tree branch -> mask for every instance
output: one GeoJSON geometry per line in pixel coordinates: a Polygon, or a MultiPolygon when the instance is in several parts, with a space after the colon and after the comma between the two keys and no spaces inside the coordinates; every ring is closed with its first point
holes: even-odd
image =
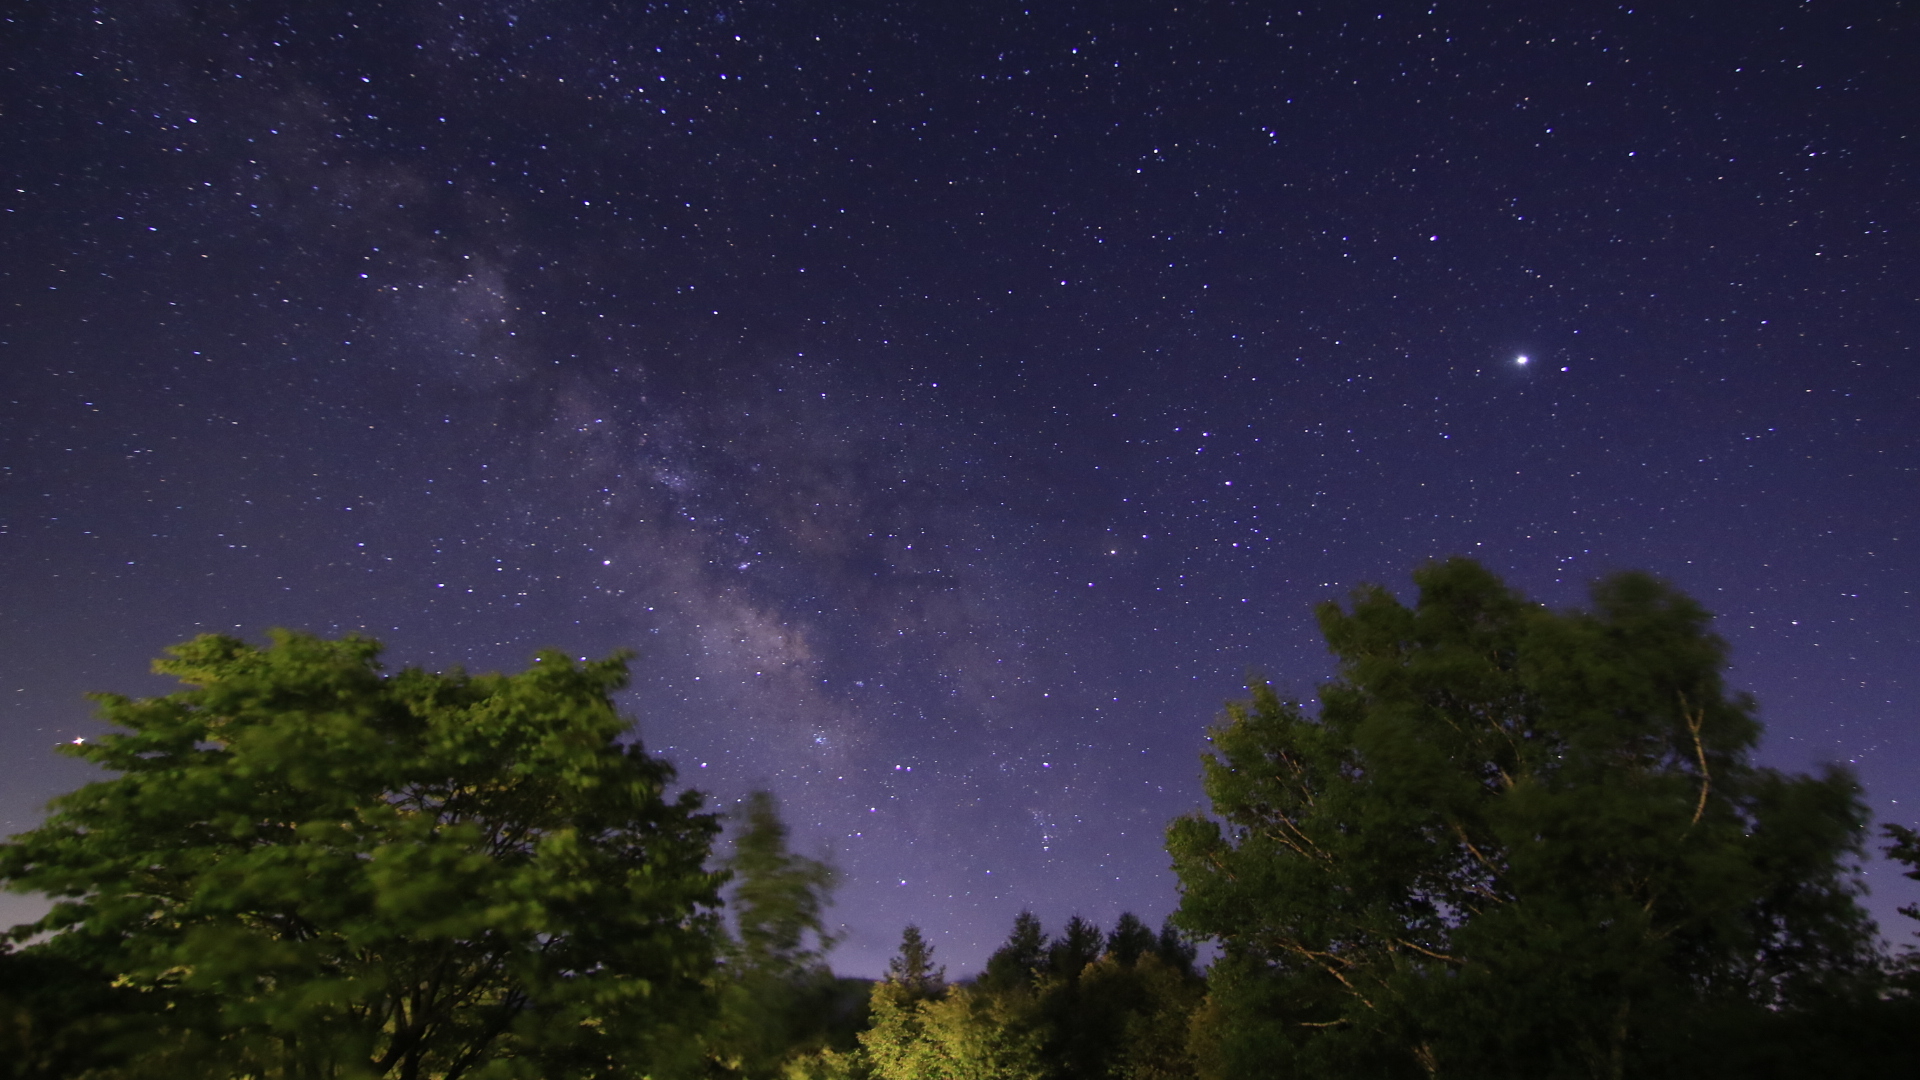
{"type": "Polygon", "coordinates": [[[1701,784],[1699,796],[1689,827],[1698,824],[1704,814],[1711,786],[1710,772],[1701,734],[1704,721],[1704,706],[1688,713],[1688,701],[1682,692],[1679,696],[1682,717],[1686,724],[1692,740],[1701,773],[1701,784]]]}

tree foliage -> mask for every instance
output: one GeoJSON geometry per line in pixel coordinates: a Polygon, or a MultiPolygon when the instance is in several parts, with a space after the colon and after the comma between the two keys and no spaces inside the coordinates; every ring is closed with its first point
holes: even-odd
{"type": "Polygon", "coordinates": [[[1191,953],[1176,946],[1162,956],[1158,938],[1130,911],[1121,916],[1104,946],[1097,926],[1075,915],[1051,950],[1052,969],[1036,984],[1034,1010],[1044,1029],[1043,1053],[1054,1075],[1065,1080],[1103,1080],[1108,1077],[1143,1078],[1190,1075],[1191,1062],[1186,1048],[1188,1019],[1201,997],[1201,981],[1191,971],[1191,953]]]}
{"type": "MultiPolygon", "coordinates": [[[[686,1080],[1165,1080],[1199,1077],[1857,1077],[1912,1073],[1920,1014],[1920,950],[1886,964],[1856,897],[1865,814],[1850,774],[1789,775],[1754,765],[1755,704],[1722,685],[1725,651],[1696,603],[1643,574],[1599,582],[1588,611],[1553,612],[1524,600],[1479,566],[1459,559],[1418,570],[1412,607],[1371,586],[1318,612],[1339,667],[1313,715],[1261,684],[1226,710],[1203,769],[1212,815],[1183,818],[1168,830],[1182,907],[1158,932],[1124,912],[1109,934],[1077,914],[1053,937],[1026,911],[976,981],[949,985],[921,928],[910,924],[882,982],[835,978],[826,963],[833,868],[796,852],[770,792],[741,800],[726,856],[708,869],[717,823],[692,792],[669,801],[670,767],[643,753],[609,699],[625,680],[624,658],[577,664],[551,653],[521,676],[382,672],[375,642],[278,633],[267,649],[208,635],[155,664],[188,688],[156,699],[99,698],[112,734],[64,748],[114,775],[55,801],[46,823],[0,848],[0,879],[57,903],[0,952],[0,1076],[121,1080],[186,1076],[303,1080],[679,1077],[686,1080]],[[1199,938],[1219,946],[1205,979],[1194,969],[1199,938]]],[[[1920,831],[1889,824],[1887,853],[1920,878],[1920,831]]]]}
{"type": "Polygon", "coordinates": [[[1621,1076],[1682,1055],[1691,1022],[1707,1015],[1753,1017],[1838,993],[1872,967],[1871,932],[1851,869],[1865,820],[1854,779],[1839,769],[1814,777],[1781,775],[1748,760],[1760,732],[1752,700],[1724,689],[1725,650],[1698,604],[1644,574],[1619,574],[1595,586],[1592,610],[1556,613],[1525,601],[1473,562],[1455,559],[1416,571],[1419,601],[1409,608],[1375,586],[1319,610],[1320,625],[1340,665],[1314,717],[1260,685],[1215,728],[1203,778],[1215,816],[1180,819],[1169,831],[1185,926],[1222,944],[1204,1019],[1211,1071],[1225,1075],[1621,1076]]]}
{"type": "Polygon", "coordinates": [[[1157,940],[1153,931],[1131,911],[1123,913],[1117,921],[1114,930],[1108,934],[1105,948],[1106,954],[1113,957],[1122,966],[1130,967],[1142,956],[1154,950],[1157,940]]]}
{"type": "Polygon", "coordinates": [[[714,973],[721,1007],[715,1026],[708,1032],[709,1060],[721,1074],[748,1077],[777,1077],[789,1061],[841,1042],[851,1045],[851,1030],[836,1038],[859,1015],[824,960],[836,941],[823,924],[836,874],[829,863],[792,852],[789,829],[780,817],[778,800],[768,791],[754,791],[743,802],[735,816],[738,826],[725,867],[732,879],[727,894],[736,933],[723,951],[724,965],[714,973]]]}
{"type": "Polygon", "coordinates": [[[954,986],[938,999],[917,999],[898,982],[886,980],[876,984],[871,1001],[872,1026],[859,1037],[868,1067],[876,1080],[1042,1080],[1048,1074],[1041,1056],[1042,1034],[1028,1013],[1029,1002],[1019,997],[977,993],[968,987],[954,986]]]}
{"type": "Polygon", "coordinates": [[[112,980],[114,990],[161,1007],[117,1010],[118,1037],[136,1046],[121,1074],[286,1077],[601,1077],[669,1056],[704,1015],[715,949],[718,877],[703,868],[716,827],[692,793],[666,799],[671,767],[643,752],[609,698],[627,679],[623,656],[579,665],[551,652],[520,676],[379,670],[377,642],[277,633],[267,649],[208,635],[171,649],[154,669],[178,677],[189,689],[153,699],[98,697],[113,733],[65,749],[115,775],[56,799],[44,824],[0,849],[0,873],[10,888],[42,892],[58,900],[45,919],[13,931],[21,957],[112,980]]]}
{"type": "Polygon", "coordinates": [[[759,971],[797,972],[820,970],[836,939],[824,929],[823,914],[830,903],[836,873],[827,862],[797,854],[790,849],[790,831],[780,817],[778,800],[772,793],[762,790],[749,793],[736,816],[742,826],[733,841],[733,852],[724,865],[733,878],[728,894],[739,943],[738,955],[740,962],[759,971]]]}
{"type": "Polygon", "coordinates": [[[990,955],[978,984],[990,992],[1004,993],[1030,987],[1044,972],[1048,957],[1049,941],[1038,918],[1030,911],[1024,910],[1017,915],[1013,929],[1007,941],[990,955]]]}
{"type": "Polygon", "coordinates": [[[1047,955],[1047,971],[1058,979],[1070,981],[1077,979],[1086,966],[1096,961],[1102,954],[1104,938],[1099,926],[1076,914],[1070,917],[1060,936],[1051,943],[1047,955]]]}
{"type": "MultiPolygon", "coordinates": [[[[1895,823],[1888,823],[1883,826],[1884,836],[1891,842],[1882,850],[1889,858],[1906,866],[1903,876],[1913,880],[1920,880],[1920,831],[1895,823]]],[[[1909,918],[1920,920],[1920,904],[1908,904],[1898,908],[1899,913],[1909,918]]]]}
{"type": "Polygon", "coordinates": [[[907,954],[919,935],[911,931],[891,977],[873,988],[873,1026],[861,1036],[861,1053],[852,1057],[823,1055],[804,1076],[817,1079],[868,1076],[891,1080],[913,1077],[966,1077],[978,1080],[1160,1080],[1193,1074],[1186,1046],[1188,1021],[1202,994],[1202,982],[1191,970],[1191,953],[1178,946],[1163,958],[1160,940],[1135,915],[1123,914],[1104,951],[1097,926],[1076,916],[1052,943],[1033,914],[1022,911],[990,970],[999,974],[930,998],[914,990],[907,954]]]}
{"type": "Polygon", "coordinates": [[[945,966],[935,967],[932,961],[934,947],[926,941],[917,925],[909,924],[904,928],[899,954],[889,961],[887,980],[899,984],[910,996],[921,999],[936,998],[945,990],[945,966]]]}

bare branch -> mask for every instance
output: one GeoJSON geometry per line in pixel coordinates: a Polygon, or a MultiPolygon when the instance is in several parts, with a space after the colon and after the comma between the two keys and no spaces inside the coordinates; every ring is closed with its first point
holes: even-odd
{"type": "Polygon", "coordinates": [[[1456,836],[1467,850],[1481,866],[1496,877],[1501,876],[1502,872],[1492,861],[1473,844],[1462,825],[1458,821],[1451,823],[1456,836]]]}
{"type": "Polygon", "coordinates": [[[1395,943],[1400,946],[1422,954],[1431,958],[1445,962],[1458,965],[1464,964],[1464,960],[1423,947],[1416,943],[1404,939],[1394,938],[1395,943]]]}
{"type": "Polygon", "coordinates": [[[1687,700],[1683,692],[1679,697],[1682,715],[1692,739],[1701,773],[1701,787],[1696,807],[1689,826],[1698,824],[1704,814],[1711,786],[1710,772],[1701,733],[1704,722],[1704,706],[1689,713],[1687,700]]]}

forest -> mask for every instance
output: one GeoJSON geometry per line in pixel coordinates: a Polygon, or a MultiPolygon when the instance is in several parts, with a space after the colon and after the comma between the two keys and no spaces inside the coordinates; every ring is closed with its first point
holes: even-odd
{"type": "Polygon", "coordinates": [[[908,925],[884,979],[836,977],[830,965],[833,867],[795,851],[775,796],[762,791],[720,814],[637,741],[612,697],[626,684],[628,656],[581,662],[553,651],[516,676],[381,669],[376,641],[277,632],[265,648],[211,634],[174,647],[154,666],[186,687],[161,697],[96,696],[108,733],[61,747],[106,776],[55,800],[42,824],[0,846],[5,885],[54,900],[44,919],[12,929],[0,958],[0,1060],[13,1078],[747,1078],[771,1080],[1158,1080],[1162,1078],[1894,1076],[1920,1067],[1920,967],[1908,927],[1877,928],[1861,905],[1860,861],[1876,846],[1920,878],[1920,833],[1896,822],[1874,829],[1855,778],[1839,766],[1803,775],[1756,765],[1757,703],[1723,684],[1728,654],[1701,605],[1650,575],[1624,572],[1595,583],[1588,608],[1556,612],[1526,599],[1476,562],[1453,558],[1416,569],[1412,604],[1375,585],[1316,611],[1338,671],[1309,706],[1257,681],[1209,727],[1199,773],[1208,810],[1169,823],[1165,847],[1180,890],[1177,911],[1157,929],[1127,913],[1105,928],[1077,915],[1053,929],[1025,911],[977,976],[949,979],[922,927],[908,925]]]}

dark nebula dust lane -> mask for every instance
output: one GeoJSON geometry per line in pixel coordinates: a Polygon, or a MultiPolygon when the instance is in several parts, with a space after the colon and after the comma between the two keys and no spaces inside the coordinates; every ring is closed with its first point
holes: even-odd
{"type": "MultiPolygon", "coordinates": [[[[1024,906],[1048,923],[1173,908],[1161,830],[1198,803],[1203,729],[1253,672],[1305,697],[1328,672],[1311,605],[1454,552],[1478,557],[1538,600],[1569,606],[1600,573],[1635,566],[1665,576],[1709,605],[1769,728],[1762,758],[1786,768],[1850,762],[1882,820],[1920,822],[1915,528],[1920,525],[1920,364],[1915,364],[1917,24],[1899,5],[1754,3],[1545,12],[1535,5],[628,4],[18,4],[0,30],[0,642],[0,816],[14,833],[86,774],[47,748],[93,730],[83,691],[164,692],[145,664],[165,645],[208,630],[258,637],[273,625],[380,637],[393,664],[516,669],[549,644],[582,656],[636,648],[631,708],[643,739],[722,806],[758,785],[776,790],[803,842],[841,867],[839,969],[874,974],[912,920],[957,972],[977,966],[1024,906]]],[[[1875,863],[1871,907],[1887,925],[1915,887],[1875,863]]]]}

